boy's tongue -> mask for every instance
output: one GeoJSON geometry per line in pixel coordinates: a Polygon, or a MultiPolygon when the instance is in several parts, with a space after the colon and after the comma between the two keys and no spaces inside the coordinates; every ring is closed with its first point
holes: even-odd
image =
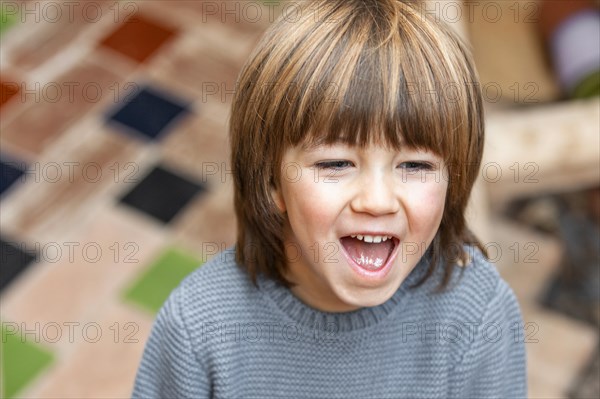
{"type": "Polygon", "coordinates": [[[386,264],[388,258],[393,250],[394,246],[393,240],[391,239],[378,243],[368,243],[358,239],[349,237],[343,237],[340,241],[352,259],[360,266],[368,270],[377,270],[386,264]]]}

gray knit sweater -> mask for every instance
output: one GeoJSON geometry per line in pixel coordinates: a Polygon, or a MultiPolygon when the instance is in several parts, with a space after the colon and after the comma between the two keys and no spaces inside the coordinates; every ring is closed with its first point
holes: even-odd
{"type": "Polygon", "coordinates": [[[134,386],[133,398],[395,398],[526,398],[526,370],[521,314],[513,293],[494,268],[479,252],[472,250],[473,260],[465,269],[462,279],[453,276],[453,288],[441,294],[431,293],[441,274],[435,275],[419,288],[407,289],[425,270],[427,259],[422,259],[395,294],[382,305],[344,313],[329,313],[318,311],[304,304],[288,290],[273,281],[259,277],[259,290],[252,284],[246,273],[235,264],[233,249],[220,254],[187,277],[171,295],[159,313],[147,344],[134,386]]]}

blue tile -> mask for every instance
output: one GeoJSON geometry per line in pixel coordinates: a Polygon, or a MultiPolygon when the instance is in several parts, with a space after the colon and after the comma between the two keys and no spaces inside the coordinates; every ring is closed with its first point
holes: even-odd
{"type": "Polygon", "coordinates": [[[137,209],[165,223],[169,222],[199,193],[206,191],[206,188],[200,183],[194,182],[184,177],[159,166],[153,169],[144,179],[121,199],[121,202],[137,209]]]}
{"type": "Polygon", "coordinates": [[[175,98],[150,87],[143,87],[132,93],[126,97],[122,106],[113,114],[109,117],[109,121],[118,123],[141,134],[150,139],[157,139],[164,132],[170,130],[173,124],[188,111],[188,106],[184,101],[175,98]]]}
{"type": "Polygon", "coordinates": [[[17,162],[9,161],[3,158],[0,161],[0,196],[12,185],[18,180],[20,179],[24,172],[22,168],[26,166],[17,162]]]}

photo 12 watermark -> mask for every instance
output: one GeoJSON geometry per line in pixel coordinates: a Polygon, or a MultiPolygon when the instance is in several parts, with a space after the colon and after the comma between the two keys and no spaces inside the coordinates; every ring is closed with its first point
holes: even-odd
{"type": "Polygon", "coordinates": [[[139,5],[133,1],[18,1],[2,1],[0,4],[1,9],[2,23],[6,23],[9,18],[15,19],[23,23],[73,23],[79,21],[83,21],[89,23],[95,23],[106,17],[115,23],[125,22],[139,10],[139,5]]]}
{"type": "Polygon", "coordinates": [[[22,322],[20,323],[8,321],[2,321],[3,330],[2,339],[2,343],[6,343],[10,336],[19,339],[22,343],[31,342],[46,344],[65,343],[73,344],[80,343],[96,344],[102,340],[114,343],[119,343],[136,344],[140,342],[138,334],[140,329],[139,323],[131,322],[114,322],[110,324],[106,324],[95,322],[66,321],[58,322],[36,322],[30,323],[22,322]]]}

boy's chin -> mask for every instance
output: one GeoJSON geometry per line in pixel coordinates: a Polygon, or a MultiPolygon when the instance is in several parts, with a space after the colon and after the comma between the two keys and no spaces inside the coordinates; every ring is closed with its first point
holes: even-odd
{"type": "Polygon", "coordinates": [[[378,306],[389,300],[399,288],[402,282],[401,280],[400,283],[392,284],[385,287],[353,287],[344,292],[336,293],[341,302],[348,306],[355,309],[378,306]]]}

